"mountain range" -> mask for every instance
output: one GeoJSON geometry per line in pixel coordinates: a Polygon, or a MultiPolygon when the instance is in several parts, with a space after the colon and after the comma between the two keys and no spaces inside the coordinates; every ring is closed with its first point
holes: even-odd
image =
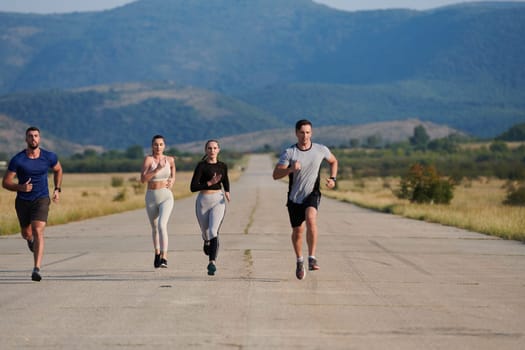
{"type": "Polygon", "coordinates": [[[345,126],[408,119],[417,119],[447,126],[478,137],[493,137],[525,119],[525,70],[522,60],[525,55],[525,4],[517,2],[478,3],[449,6],[427,11],[393,10],[344,12],[308,0],[140,0],[109,11],[52,15],[0,13],[0,102],[0,112],[6,120],[41,125],[49,134],[77,144],[107,147],[125,147],[132,143],[148,144],[149,134],[160,132],[179,143],[289,127],[299,118],[308,117],[318,126],[345,126]]]}

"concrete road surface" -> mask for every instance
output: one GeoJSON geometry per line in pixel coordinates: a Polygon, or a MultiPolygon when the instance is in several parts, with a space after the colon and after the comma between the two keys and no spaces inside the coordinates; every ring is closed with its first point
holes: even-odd
{"type": "Polygon", "coordinates": [[[0,238],[0,349],[355,349],[525,349],[525,245],[453,228],[373,212],[324,198],[320,206],[318,259],[322,270],[308,273],[304,281],[297,280],[285,204],[286,184],[271,179],[272,160],[264,155],[252,156],[244,175],[232,187],[232,198],[221,233],[221,246],[216,277],[206,275],[207,260],[202,251],[202,244],[194,213],[194,197],[177,201],[170,223],[169,269],[154,269],[152,245],[145,212],[141,210],[48,228],[42,282],[31,282],[32,259],[24,241],[18,235],[0,238]]]}

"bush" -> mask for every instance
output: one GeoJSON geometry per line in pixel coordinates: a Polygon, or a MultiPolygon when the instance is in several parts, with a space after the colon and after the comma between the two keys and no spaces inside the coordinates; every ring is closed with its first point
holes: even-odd
{"type": "Polygon", "coordinates": [[[142,183],[136,178],[133,177],[128,179],[129,183],[130,182],[135,194],[141,194],[145,193],[146,186],[142,183]]]}
{"type": "Polygon", "coordinates": [[[491,152],[496,153],[504,153],[509,151],[508,145],[503,141],[494,141],[490,144],[489,148],[491,152]]]}
{"type": "Polygon", "coordinates": [[[111,186],[114,187],[119,187],[123,186],[124,182],[124,180],[123,178],[118,176],[115,176],[111,178],[111,186]]]}
{"type": "Polygon", "coordinates": [[[401,187],[399,192],[397,195],[399,198],[406,199],[416,203],[426,203],[449,204],[453,197],[453,190],[454,186],[451,181],[440,178],[434,166],[431,165],[427,166],[417,163],[410,167],[408,174],[401,179],[401,187]]]}
{"type": "Polygon", "coordinates": [[[113,199],[114,202],[122,202],[127,200],[127,190],[125,187],[115,195],[113,199]]]}
{"type": "Polygon", "coordinates": [[[521,206],[525,206],[525,185],[523,185],[517,188],[510,188],[507,194],[507,195],[506,199],[502,203],[506,205],[521,206]]]}

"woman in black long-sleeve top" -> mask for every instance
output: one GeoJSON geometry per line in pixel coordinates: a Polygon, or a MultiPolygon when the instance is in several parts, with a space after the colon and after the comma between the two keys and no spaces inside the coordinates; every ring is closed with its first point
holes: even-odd
{"type": "Polygon", "coordinates": [[[230,188],[227,165],[217,159],[220,149],[218,141],[214,140],[208,140],[205,145],[206,156],[197,164],[192,177],[190,190],[193,192],[199,192],[196,201],[196,214],[204,243],[203,249],[205,254],[210,258],[207,267],[208,275],[214,275],[216,271],[216,262],[219,245],[219,230],[224,218],[226,207],[226,200],[230,202],[230,188]]]}

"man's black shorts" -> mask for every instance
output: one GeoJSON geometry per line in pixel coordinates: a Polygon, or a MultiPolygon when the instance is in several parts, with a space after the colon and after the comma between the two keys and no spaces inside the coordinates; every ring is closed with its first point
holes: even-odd
{"type": "Polygon", "coordinates": [[[304,199],[303,203],[299,204],[293,202],[288,199],[287,206],[289,215],[290,223],[292,227],[298,227],[302,225],[306,218],[306,209],[309,207],[313,207],[318,210],[321,198],[321,193],[316,191],[310,194],[309,196],[304,199]]]}
{"type": "Polygon", "coordinates": [[[26,227],[30,225],[32,221],[42,221],[47,223],[50,203],[50,197],[43,197],[33,201],[29,201],[16,198],[15,203],[15,207],[20,225],[22,227],[26,227]]]}

